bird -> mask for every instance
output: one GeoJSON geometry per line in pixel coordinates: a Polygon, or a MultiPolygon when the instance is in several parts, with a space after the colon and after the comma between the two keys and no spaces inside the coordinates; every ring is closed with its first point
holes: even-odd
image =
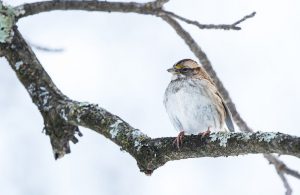
{"type": "Polygon", "coordinates": [[[174,64],[172,68],[166,70],[172,74],[171,81],[165,91],[163,102],[167,113],[173,126],[179,133],[174,142],[179,150],[179,148],[183,143],[183,138],[185,134],[201,135],[201,137],[208,136],[211,132],[226,131],[234,131],[234,127],[230,111],[224,101],[215,84],[204,68],[195,61],[191,59],[183,59],[174,64]]]}

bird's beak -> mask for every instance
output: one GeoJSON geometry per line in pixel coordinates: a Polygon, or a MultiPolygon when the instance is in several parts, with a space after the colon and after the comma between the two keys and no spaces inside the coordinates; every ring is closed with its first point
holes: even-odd
{"type": "Polygon", "coordinates": [[[174,74],[175,72],[176,74],[176,70],[174,68],[171,68],[167,69],[167,71],[174,74]]]}

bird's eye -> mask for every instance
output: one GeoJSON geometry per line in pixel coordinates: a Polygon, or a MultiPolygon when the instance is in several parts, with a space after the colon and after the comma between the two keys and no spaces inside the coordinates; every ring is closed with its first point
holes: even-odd
{"type": "Polygon", "coordinates": [[[188,70],[188,68],[182,68],[181,71],[183,72],[187,72],[188,70]]]}

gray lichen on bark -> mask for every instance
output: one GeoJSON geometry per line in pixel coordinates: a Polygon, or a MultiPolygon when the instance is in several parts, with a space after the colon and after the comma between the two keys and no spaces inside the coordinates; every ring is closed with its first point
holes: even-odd
{"type": "Polygon", "coordinates": [[[0,43],[12,42],[11,41],[14,34],[12,28],[15,23],[15,15],[14,10],[12,7],[8,6],[4,6],[0,0],[0,43]]]}

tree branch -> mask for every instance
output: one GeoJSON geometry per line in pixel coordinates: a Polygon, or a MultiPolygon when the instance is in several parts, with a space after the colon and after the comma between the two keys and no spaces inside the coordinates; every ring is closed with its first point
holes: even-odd
{"type": "MultiPolygon", "coordinates": [[[[210,156],[214,157],[224,155],[226,156],[250,153],[274,153],[294,155],[299,157],[299,138],[282,134],[268,133],[224,134],[220,133],[210,135],[213,136],[202,140],[195,136],[190,136],[185,139],[185,143],[181,151],[176,150],[172,145],[173,138],[165,138],[151,139],[138,130],[133,128],[116,116],[97,106],[85,103],[76,102],[69,99],[58,90],[33,53],[18,31],[14,29],[15,35],[11,44],[0,44],[0,56],[5,56],[21,81],[29,93],[33,101],[38,107],[44,119],[45,129],[47,135],[49,135],[55,156],[55,158],[61,157],[66,153],[70,152],[69,141],[77,142],[76,133],[80,135],[77,125],[85,126],[95,130],[113,141],[136,158],[141,171],[149,173],[170,160],[176,160],[184,158],[192,158],[206,156],[210,156]],[[248,143],[244,140],[250,136],[248,143]],[[252,141],[258,143],[251,145],[252,141]],[[225,139],[226,147],[223,147],[225,139]]],[[[212,28],[212,26],[205,27],[197,22],[179,16],[171,12],[166,11],[161,7],[169,0],[158,0],[153,2],[143,3],[137,3],[131,2],[127,3],[113,2],[85,1],[48,1],[21,5],[15,8],[15,20],[31,15],[54,10],[79,10],[96,11],[119,12],[129,12],[159,16],[173,27],[179,36],[184,40],[191,50],[198,58],[203,66],[214,80],[219,90],[226,102],[232,113],[234,120],[241,130],[245,132],[250,132],[252,131],[236,110],[235,106],[226,90],[213,69],[206,55],[199,46],[193,39],[188,32],[186,32],[174,18],[190,23],[203,28],[212,28]]],[[[275,167],[289,193],[290,188],[282,172],[299,178],[299,173],[284,166],[286,165],[270,154],[264,155],[275,167]],[[276,165],[281,162],[284,165],[280,172],[276,165]],[[270,157],[274,158],[272,163],[270,157]]],[[[249,18],[254,16],[255,12],[224,28],[231,26],[232,29],[236,30],[237,25],[249,18]]]]}
{"type": "Polygon", "coordinates": [[[155,170],[169,161],[190,158],[209,157],[234,156],[243,154],[272,153],[285,154],[295,156],[300,158],[300,138],[280,133],[261,132],[251,133],[236,133],[222,132],[214,133],[207,137],[202,138],[196,135],[185,136],[183,144],[179,151],[173,143],[175,137],[158,138],[152,139],[139,130],[134,128],[117,116],[110,113],[104,109],[96,105],[71,101],[57,107],[57,111],[64,119],[72,124],[87,127],[103,135],[121,147],[121,149],[131,154],[136,160],[140,170],[146,174],[150,174],[155,170]]]}

